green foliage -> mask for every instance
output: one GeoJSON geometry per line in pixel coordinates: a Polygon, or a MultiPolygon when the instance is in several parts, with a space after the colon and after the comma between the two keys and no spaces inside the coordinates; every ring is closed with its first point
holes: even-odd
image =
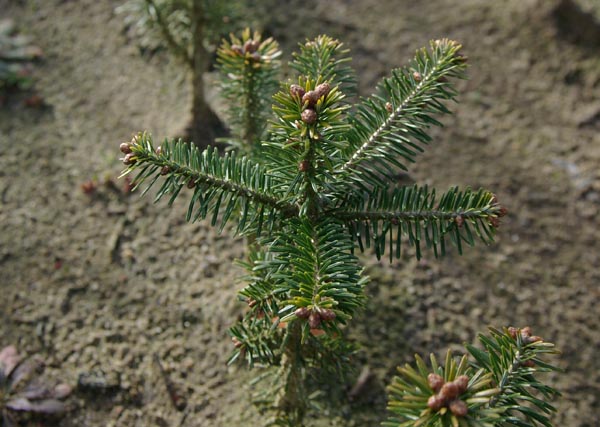
{"type": "Polygon", "coordinates": [[[246,151],[251,155],[260,150],[260,143],[264,139],[271,107],[271,100],[278,87],[278,73],[280,69],[280,64],[277,58],[281,55],[277,42],[270,38],[263,40],[260,33],[245,29],[240,39],[231,34],[230,40],[223,40],[221,45],[217,52],[219,69],[221,78],[221,93],[230,108],[228,112],[228,122],[232,136],[226,139],[229,144],[238,150],[246,151]]]}
{"type": "Polygon", "coordinates": [[[416,156],[431,139],[425,131],[432,125],[442,126],[432,115],[450,113],[442,101],[455,99],[456,92],[448,79],[455,78],[464,78],[464,58],[457,52],[462,48],[459,44],[445,40],[439,40],[432,43],[429,50],[421,49],[408,67],[392,71],[391,77],[383,79],[377,88],[377,93],[362,102],[350,119],[351,129],[347,135],[347,144],[342,151],[341,158],[345,160],[334,171],[340,174],[340,179],[353,180],[352,185],[367,188],[385,185],[393,179],[397,168],[406,169],[405,162],[414,162],[416,156]]]}
{"type": "Polygon", "coordinates": [[[242,10],[240,3],[235,1],[203,0],[128,0],[122,5],[116,8],[117,13],[124,14],[126,24],[130,26],[137,37],[142,48],[152,50],[165,46],[182,61],[193,68],[193,58],[194,52],[193,35],[194,17],[193,10],[195,1],[202,10],[202,20],[204,35],[204,44],[207,51],[213,51],[222,36],[235,29],[235,23],[242,10]]]}
{"type": "Polygon", "coordinates": [[[545,342],[539,337],[531,335],[529,328],[509,328],[502,331],[490,328],[491,337],[480,334],[479,339],[483,349],[470,345],[465,347],[475,361],[469,363],[465,354],[458,363],[448,351],[444,365],[440,365],[434,355],[430,355],[431,369],[416,355],[416,369],[409,365],[398,368],[398,375],[388,388],[389,398],[388,409],[395,415],[383,424],[388,427],[454,427],[458,426],[485,427],[513,426],[522,427],[551,426],[549,415],[556,409],[547,401],[559,395],[556,390],[540,382],[537,377],[538,373],[558,370],[541,359],[544,355],[557,353],[552,343],[545,342]],[[465,382],[460,385],[460,376],[465,382]]]}
{"type": "MultiPolygon", "coordinates": [[[[396,70],[378,85],[378,93],[351,106],[346,93],[352,93],[354,81],[346,51],[339,42],[323,35],[302,45],[291,66],[301,73],[283,85],[273,97],[273,116],[268,133],[265,122],[251,134],[262,141],[260,153],[242,158],[234,151],[221,156],[212,148],[202,151],[182,141],[164,142],[159,150],[149,134],[143,133],[121,146],[127,168],[124,174],[136,172],[136,187],[148,182],[147,190],[162,179],[156,199],[169,195],[171,201],[188,190],[188,221],[208,218],[221,229],[231,224],[237,232],[256,240],[249,258],[247,282],[239,297],[248,304],[248,311],[230,331],[236,348],[230,361],[244,360],[251,366],[270,366],[269,373],[278,377],[262,402],[275,413],[275,422],[281,425],[301,425],[319,383],[311,379],[325,380],[333,371],[338,378],[348,366],[344,362],[354,349],[343,339],[343,329],[364,302],[365,279],[354,250],[372,246],[378,258],[388,247],[390,258],[399,257],[402,242],[414,246],[420,257],[422,242],[437,255],[444,254],[448,240],[461,251],[463,244],[471,245],[478,239],[488,244],[506,211],[488,190],[452,189],[438,198],[429,187],[397,186],[393,175],[429,143],[428,127],[440,124],[432,115],[449,113],[444,103],[455,98],[452,79],[464,78],[465,60],[458,52],[461,45],[446,39],[433,42],[428,50],[420,50],[410,66],[396,70]]],[[[262,57],[276,58],[278,52],[275,43],[248,33],[223,43],[219,56],[222,71],[233,74],[224,94],[230,102],[244,97],[248,85],[239,80],[241,66],[265,75],[264,82],[271,80],[275,69],[263,68],[262,57]]],[[[236,136],[248,135],[250,122],[263,118],[261,106],[251,121],[244,121],[244,105],[234,108],[236,136]]]]}
{"type": "Polygon", "coordinates": [[[354,95],[356,92],[356,80],[354,71],[349,65],[351,58],[349,55],[350,51],[344,48],[343,43],[326,35],[320,35],[313,40],[299,45],[300,51],[292,55],[294,59],[289,65],[297,71],[300,76],[305,76],[313,80],[330,81],[335,81],[340,87],[341,91],[348,95],[354,95]]]}

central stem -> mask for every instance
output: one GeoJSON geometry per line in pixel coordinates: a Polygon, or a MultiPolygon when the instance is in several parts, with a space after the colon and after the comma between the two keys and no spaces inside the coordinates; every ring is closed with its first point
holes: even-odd
{"type": "MultiPolygon", "coordinates": [[[[304,425],[303,420],[308,408],[308,403],[306,389],[306,373],[303,359],[302,336],[302,324],[296,319],[288,323],[282,358],[282,374],[284,378],[284,391],[277,405],[277,409],[289,425],[300,427],[304,425]]],[[[315,163],[316,155],[314,145],[316,141],[310,136],[310,132],[306,132],[304,150],[300,158],[300,170],[303,174],[303,200],[301,214],[309,218],[314,227],[319,215],[319,197],[315,187],[316,178],[315,163]]]]}
{"type": "Polygon", "coordinates": [[[221,132],[222,124],[216,114],[207,103],[205,96],[205,90],[203,78],[204,73],[208,71],[210,64],[210,56],[204,44],[206,35],[205,28],[207,24],[206,19],[207,12],[203,0],[193,0],[191,7],[192,33],[192,41],[193,49],[189,64],[192,72],[192,121],[190,125],[190,136],[193,142],[199,146],[205,146],[210,145],[221,132]]]}
{"type": "Polygon", "coordinates": [[[302,334],[300,321],[292,321],[288,326],[284,352],[282,358],[282,365],[281,369],[285,384],[283,393],[276,405],[279,414],[279,418],[286,420],[290,425],[300,427],[304,425],[303,420],[308,408],[306,397],[305,382],[305,374],[302,356],[302,334]]]}
{"type": "Polygon", "coordinates": [[[255,82],[253,64],[248,60],[244,65],[244,80],[245,82],[244,86],[245,94],[244,100],[245,104],[244,113],[244,123],[242,131],[243,132],[242,139],[247,150],[252,151],[255,147],[258,134],[256,127],[256,120],[255,113],[258,106],[256,105],[254,84],[255,82]]]}
{"type": "Polygon", "coordinates": [[[305,150],[301,159],[301,163],[305,165],[303,168],[304,195],[303,196],[306,208],[305,213],[310,220],[314,223],[319,215],[319,196],[315,188],[316,186],[315,153],[314,145],[316,141],[310,136],[310,132],[307,132],[305,143],[305,150]]]}

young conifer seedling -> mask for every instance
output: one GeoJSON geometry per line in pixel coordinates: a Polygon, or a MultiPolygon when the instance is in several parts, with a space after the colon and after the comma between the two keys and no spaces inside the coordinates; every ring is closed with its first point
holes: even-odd
{"type": "Polygon", "coordinates": [[[539,381],[536,374],[559,370],[543,359],[547,355],[557,353],[552,343],[546,342],[540,337],[532,335],[530,327],[520,328],[509,327],[501,331],[490,327],[490,336],[479,335],[481,348],[466,344],[466,351],[475,360],[470,363],[466,354],[456,361],[449,350],[443,364],[439,364],[434,354],[430,356],[430,369],[420,357],[416,355],[416,369],[408,365],[398,368],[398,376],[394,377],[388,388],[389,396],[388,408],[393,415],[383,425],[387,427],[453,427],[457,426],[484,427],[514,426],[521,427],[552,426],[550,415],[557,410],[549,401],[560,394],[554,389],[539,381]]]}
{"type": "Polygon", "coordinates": [[[190,72],[192,83],[192,95],[191,122],[187,132],[195,143],[201,145],[214,141],[218,133],[214,130],[220,123],[219,119],[208,103],[206,97],[206,90],[203,77],[211,65],[211,56],[222,35],[235,28],[235,24],[242,12],[240,2],[215,0],[129,0],[117,8],[116,12],[125,14],[125,22],[131,26],[138,37],[142,48],[153,50],[163,46],[190,72]]]}
{"type": "MultiPolygon", "coordinates": [[[[234,150],[222,155],[213,147],[201,151],[195,145],[180,141],[166,141],[158,147],[148,133],[139,133],[131,142],[121,144],[127,174],[137,172],[134,182],[137,188],[147,182],[146,191],[160,181],[155,200],[168,196],[171,203],[181,195],[189,199],[188,222],[208,218],[220,231],[230,224],[233,232],[250,237],[246,284],[239,294],[248,307],[243,319],[229,330],[235,347],[230,361],[242,360],[265,369],[259,402],[272,415],[271,422],[277,425],[304,426],[320,383],[338,381],[354,348],[343,336],[343,329],[365,302],[364,289],[367,281],[354,251],[372,247],[376,257],[400,258],[404,245],[414,246],[417,258],[426,249],[443,256],[450,242],[461,252],[477,240],[490,243],[505,211],[491,191],[452,188],[441,194],[425,186],[397,184],[395,176],[417,157],[429,142],[428,128],[441,125],[435,117],[449,113],[446,103],[455,99],[454,80],[464,78],[465,62],[458,43],[447,39],[432,41],[428,49],[420,49],[408,67],[396,69],[378,85],[376,94],[351,106],[345,97],[356,90],[347,50],[338,41],[324,35],[303,44],[290,65],[298,73],[294,80],[283,83],[272,99],[272,121],[265,122],[274,74],[273,61],[279,54],[274,41],[249,32],[222,44],[218,57],[224,76],[224,95],[232,104],[234,138],[245,144],[261,144],[243,155],[234,150]]],[[[451,411],[455,418],[433,416],[434,422],[416,425],[465,425],[460,414],[491,395],[476,394],[486,387],[499,388],[499,380],[477,372],[459,389],[469,393],[467,400],[444,398],[433,408],[427,405],[432,389],[418,391],[418,402],[408,402],[415,412],[398,414],[414,421],[433,411],[451,411]]],[[[459,370],[449,360],[445,372],[434,366],[433,371],[448,383],[458,374],[472,375],[462,363],[459,370]]],[[[393,388],[391,408],[407,404],[396,404],[403,389],[393,388]]],[[[424,388],[428,382],[406,370],[408,378],[424,388]]],[[[492,359],[479,358],[474,354],[480,365],[493,364],[492,359]]],[[[415,389],[407,386],[408,400],[415,389]]]]}

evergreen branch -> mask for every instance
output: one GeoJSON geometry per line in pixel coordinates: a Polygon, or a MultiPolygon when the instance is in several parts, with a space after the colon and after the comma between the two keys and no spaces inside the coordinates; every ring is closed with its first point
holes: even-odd
{"type": "Polygon", "coordinates": [[[334,179],[330,172],[338,162],[339,154],[344,144],[344,136],[349,128],[342,117],[349,106],[341,105],[344,96],[337,86],[332,87],[328,82],[317,85],[317,80],[299,78],[298,84],[285,85],[273,98],[275,102],[273,109],[278,119],[272,123],[272,132],[270,140],[263,143],[261,148],[266,160],[274,166],[273,171],[281,179],[291,183],[290,192],[299,196],[303,194],[301,186],[307,173],[311,175],[316,191],[330,193],[329,183],[334,179]],[[307,112],[314,113],[314,120],[305,121],[307,112]]]}
{"type": "Polygon", "coordinates": [[[500,392],[490,400],[489,404],[491,408],[497,407],[506,408],[505,425],[524,426],[536,426],[540,424],[547,427],[553,426],[548,416],[557,410],[548,400],[561,395],[558,391],[540,382],[533,373],[557,371],[557,368],[543,361],[540,356],[557,353],[552,343],[544,342],[541,337],[531,335],[530,327],[519,329],[511,327],[501,331],[490,327],[491,338],[480,334],[479,339],[485,351],[480,350],[473,346],[467,344],[467,350],[474,356],[481,367],[491,372],[500,392]]]}
{"type": "MultiPolygon", "coordinates": [[[[285,295],[281,295],[278,291],[278,286],[272,276],[281,265],[274,263],[272,254],[268,254],[261,252],[251,251],[248,262],[239,262],[249,273],[241,279],[248,283],[243,289],[239,291],[239,298],[247,303],[252,310],[258,311],[272,317],[277,315],[279,311],[279,303],[285,299],[285,295]]],[[[265,240],[260,242],[265,245],[265,240]]]]}
{"type": "Polygon", "coordinates": [[[552,426],[548,416],[556,409],[547,401],[559,394],[556,390],[539,382],[534,373],[558,370],[540,359],[540,355],[556,353],[553,343],[544,343],[540,337],[532,336],[529,328],[508,328],[503,332],[490,328],[491,338],[483,335],[478,336],[483,348],[465,345],[475,362],[468,364],[465,355],[458,364],[449,351],[444,364],[440,365],[431,354],[431,368],[427,367],[421,358],[416,355],[416,369],[409,365],[398,368],[399,376],[394,378],[388,389],[390,398],[388,408],[395,416],[382,425],[390,427],[449,427],[454,426],[495,427],[514,426],[521,427],[552,426]]]}
{"type": "Polygon", "coordinates": [[[364,189],[366,184],[382,184],[389,180],[393,173],[394,168],[406,169],[400,158],[412,163],[417,153],[423,151],[422,144],[427,144],[431,140],[425,130],[432,125],[442,125],[430,115],[450,112],[441,101],[455,99],[456,92],[448,82],[447,78],[464,78],[465,59],[457,53],[461,46],[455,42],[445,39],[431,43],[431,52],[424,49],[418,51],[410,67],[393,70],[391,77],[383,80],[378,86],[378,94],[364,100],[351,120],[352,128],[348,135],[349,148],[344,151],[345,162],[336,169],[337,173],[349,178],[364,189]]]}
{"type": "Polygon", "coordinates": [[[164,181],[156,196],[155,201],[160,200],[166,193],[171,195],[169,204],[173,202],[184,186],[194,190],[189,206],[186,220],[204,219],[210,212],[212,216],[212,226],[216,224],[218,216],[221,212],[221,230],[235,210],[242,212],[238,218],[238,231],[247,232],[252,229],[259,235],[265,219],[271,227],[278,216],[288,217],[298,215],[299,207],[289,203],[282,199],[276,191],[282,184],[273,179],[263,168],[245,157],[239,158],[232,152],[221,157],[216,149],[209,148],[201,152],[194,144],[165,141],[164,145],[155,150],[150,135],[143,133],[135,137],[130,144],[125,143],[120,147],[127,152],[123,162],[130,167],[123,174],[136,170],[140,171],[134,180],[135,188],[139,187],[144,181],[151,180],[144,194],[164,175],[164,181]],[[226,206],[222,213],[221,206],[226,206]]]}
{"type": "Polygon", "coordinates": [[[432,353],[430,357],[431,368],[416,354],[416,368],[408,364],[397,368],[398,373],[387,388],[389,398],[388,410],[395,415],[382,424],[387,427],[449,427],[454,426],[493,427],[500,418],[501,410],[488,408],[487,404],[498,391],[494,386],[491,374],[470,367],[465,356],[457,361],[448,350],[444,363],[440,363],[432,353]]]}
{"type": "Polygon", "coordinates": [[[228,360],[228,364],[232,364],[238,360],[244,359],[251,368],[256,364],[267,364],[274,365],[278,364],[281,355],[278,350],[281,344],[282,335],[278,327],[278,323],[260,312],[252,311],[246,315],[243,319],[234,326],[229,329],[229,333],[236,348],[228,360]]]}
{"type": "Polygon", "coordinates": [[[312,40],[307,40],[304,44],[300,44],[300,51],[293,54],[293,60],[289,65],[294,69],[302,76],[320,82],[329,82],[334,86],[339,86],[342,91],[348,95],[354,95],[356,92],[356,78],[353,69],[347,64],[352,61],[348,55],[350,51],[344,48],[343,43],[326,35],[321,35],[312,40]]]}
{"type": "Polygon", "coordinates": [[[237,145],[247,152],[257,149],[264,135],[270,112],[271,99],[278,86],[277,74],[281,65],[277,59],[281,54],[277,43],[271,38],[262,40],[259,32],[252,33],[247,28],[240,39],[231,34],[230,41],[224,40],[217,52],[219,69],[221,76],[221,87],[222,93],[231,107],[228,112],[230,123],[234,137],[238,139],[237,145]]]}
{"type": "Polygon", "coordinates": [[[145,0],[148,15],[152,18],[154,23],[161,33],[162,37],[169,47],[188,67],[193,68],[194,64],[193,56],[192,55],[187,47],[188,43],[183,40],[178,41],[174,34],[168,21],[173,12],[165,11],[161,8],[168,8],[169,2],[159,5],[153,0],[145,0]]]}
{"type": "Polygon", "coordinates": [[[402,235],[407,236],[410,245],[415,246],[417,259],[421,257],[421,241],[425,241],[426,246],[432,248],[436,256],[445,254],[445,241],[447,234],[462,254],[462,241],[470,246],[474,245],[474,236],[478,237],[486,244],[491,243],[500,218],[506,214],[506,209],[498,204],[494,195],[484,190],[474,191],[468,189],[463,191],[453,188],[436,200],[435,191],[430,191],[427,187],[407,186],[391,189],[384,187],[375,187],[371,193],[353,193],[344,200],[342,204],[324,212],[330,216],[346,223],[352,236],[356,239],[360,249],[364,250],[363,240],[367,247],[373,246],[378,259],[383,255],[388,247],[390,261],[401,256],[402,235]]]}
{"type": "Polygon", "coordinates": [[[363,290],[367,280],[360,277],[361,269],[357,260],[350,252],[352,245],[350,238],[341,223],[329,219],[314,223],[304,219],[294,219],[290,227],[277,237],[268,250],[276,255],[276,262],[281,263],[282,267],[273,277],[279,280],[281,292],[286,294],[288,298],[280,312],[282,322],[291,321],[296,319],[307,320],[303,325],[304,337],[312,329],[337,330],[337,325],[345,323],[363,303],[363,290]]]}

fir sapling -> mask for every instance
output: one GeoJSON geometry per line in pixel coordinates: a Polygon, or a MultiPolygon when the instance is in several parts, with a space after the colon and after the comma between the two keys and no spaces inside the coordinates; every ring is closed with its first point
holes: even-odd
{"type": "MultiPolygon", "coordinates": [[[[366,278],[354,251],[372,248],[377,257],[399,258],[405,245],[413,246],[419,259],[424,248],[439,256],[451,242],[459,252],[479,240],[489,244],[506,211],[490,191],[452,188],[441,195],[426,186],[396,184],[394,176],[412,162],[431,140],[428,128],[441,125],[436,117],[449,113],[446,103],[455,100],[454,80],[464,78],[466,64],[458,43],[445,39],[432,41],[428,49],[420,49],[408,67],[396,69],[378,85],[376,94],[351,105],[346,94],[355,94],[356,86],[347,51],[339,41],[323,35],[302,45],[289,66],[298,73],[292,80],[280,84],[280,90],[273,95],[271,121],[265,120],[270,108],[265,100],[276,74],[271,62],[279,55],[276,44],[248,31],[242,37],[223,42],[219,55],[226,97],[232,103],[234,137],[243,144],[260,144],[249,150],[239,147],[222,155],[214,147],[201,150],[193,144],[166,140],[158,147],[148,133],[140,133],[121,147],[127,174],[136,172],[135,187],[147,184],[144,193],[160,181],[155,200],[168,196],[171,203],[181,194],[190,200],[186,218],[190,222],[207,218],[213,226],[249,237],[246,285],[238,294],[248,306],[243,317],[230,331],[234,347],[230,362],[241,360],[264,370],[258,401],[277,425],[303,426],[311,409],[315,407],[315,392],[325,383],[337,382],[346,371],[354,346],[344,338],[344,327],[364,305],[366,278]],[[251,84],[243,83],[239,74],[251,69],[265,72],[251,84]],[[234,102],[253,99],[260,102],[234,102]]],[[[431,404],[459,416],[471,402],[446,396],[431,404]]],[[[453,387],[458,396],[466,391],[462,376],[453,387]]],[[[422,411],[433,410],[426,405],[431,393],[419,404],[422,411]]],[[[497,380],[490,377],[485,385],[494,388],[497,380]]]]}

